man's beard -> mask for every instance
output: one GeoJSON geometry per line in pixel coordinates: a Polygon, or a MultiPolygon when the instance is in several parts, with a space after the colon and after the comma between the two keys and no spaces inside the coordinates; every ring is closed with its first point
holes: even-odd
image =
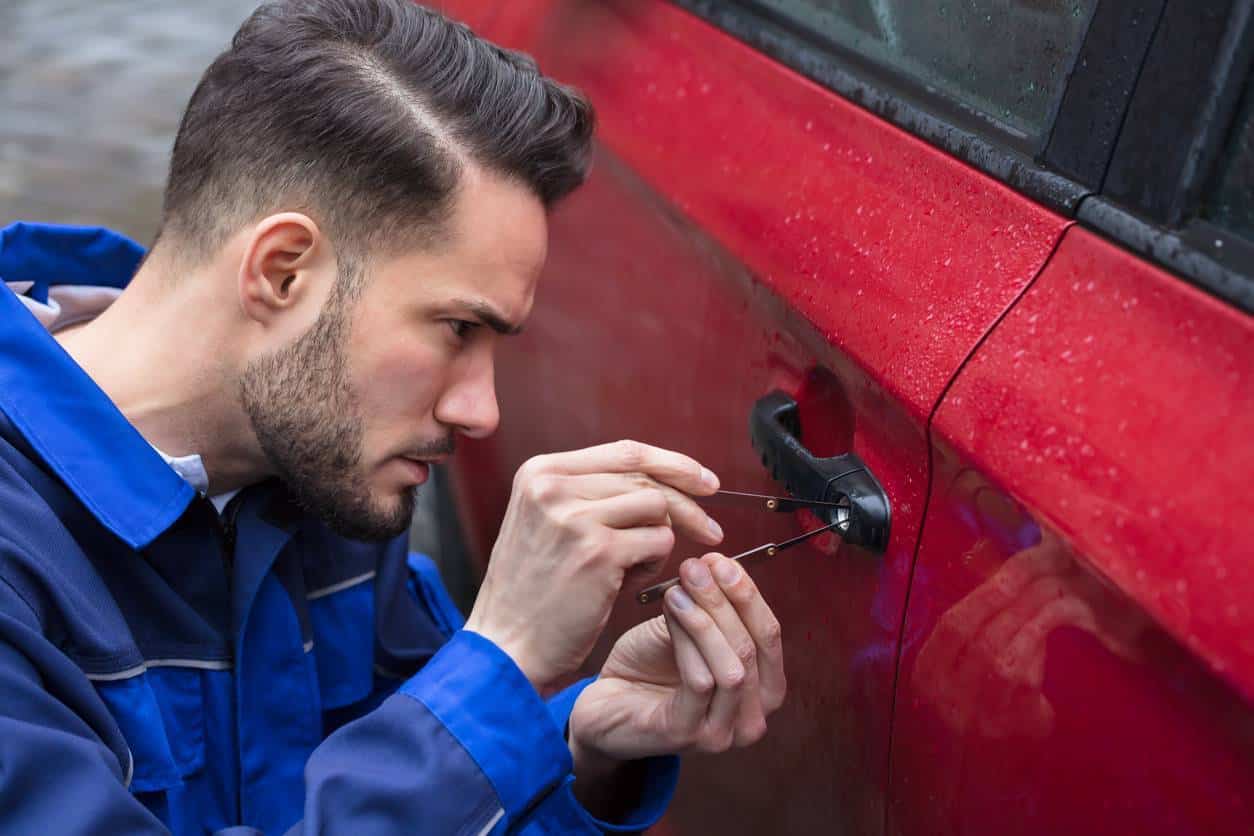
{"type": "Polygon", "coordinates": [[[362,469],[364,431],[359,404],[348,378],[346,349],[351,302],[335,291],[311,329],[289,346],[249,363],[240,379],[240,397],[261,448],[271,466],[301,507],[327,524],[335,533],[351,539],[385,541],[406,531],[416,502],[411,489],[386,506],[374,500],[362,469]]]}

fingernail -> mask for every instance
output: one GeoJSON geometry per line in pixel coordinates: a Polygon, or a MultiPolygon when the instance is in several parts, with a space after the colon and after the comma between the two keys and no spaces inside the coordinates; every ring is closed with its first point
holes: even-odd
{"type": "Polygon", "coordinates": [[[741,571],[740,567],[733,561],[723,558],[719,558],[715,563],[713,570],[715,576],[721,584],[726,586],[734,584],[740,577],[741,571]]]}
{"type": "Polygon", "coordinates": [[[723,539],[723,531],[720,525],[716,521],[711,518],[708,518],[708,527],[713,537],[719,540],[723,539]]]}
{"type": "Polygon", "coordinates": [[[693,606],[693,600],[679,587],[674,587],[667,593],[667,597],[676,609],[683,610],[690,610],[693,606]]]}
{"type": "Polygon", "coordinates": [[[718,489],[719,485],[719,480],[712,471],[702,466],[701,478],[702,482],[711,489],[718,489]]]}
{"type": "Polygon", "coordinates": [[[711,584],[712,578],[708,569],[703,563],[697,560],[691,560],[685,563],[682,570],[690,584],[698,588],[705,588],[711,584]]]}

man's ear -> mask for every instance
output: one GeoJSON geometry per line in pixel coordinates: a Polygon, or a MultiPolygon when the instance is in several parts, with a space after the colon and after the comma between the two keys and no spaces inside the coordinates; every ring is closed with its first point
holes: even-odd
{"type": "Polygon", "coordinates": [[[259,322],[268,322],[281,312],[311,304],[315,311],[320,310],[329,282],[335,275],[335,260],[327,241],[314,221],[302,213],[288,212],[267,216],[255,226],[245,246],[239,269],[239,295],[244,314],[259,322]]]}

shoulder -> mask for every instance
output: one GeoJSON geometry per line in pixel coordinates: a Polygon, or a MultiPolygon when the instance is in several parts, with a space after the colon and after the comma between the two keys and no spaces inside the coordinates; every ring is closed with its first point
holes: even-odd
{"type": "Polygon", "coordinates": [[[87,671],[102,664],[111,667],[140,658],[126,622],[100,574],[64,517],[76,503],[61,502],[70,495],[54,496],[59,486],[48,476],[49,484],[37,484],[36,466],[6,440],[0,436],[0,579],[11,593],[0,600],[0,612],[35,628],[87,671]]]}

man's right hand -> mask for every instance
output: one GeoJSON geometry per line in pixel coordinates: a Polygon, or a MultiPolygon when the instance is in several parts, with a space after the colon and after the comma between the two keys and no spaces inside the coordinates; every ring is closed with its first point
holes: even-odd
{"type": "Polygon", "coordinates": [[[699,542],[713,546],[722,540],[722,531],[690,497],[713,494],[719,486],[714,474],[686,455],[630,441],[622,441],[590,448],[535,457],[522,465],[514,480],[511,498],[480,592],[465,627],[493,641],[511,657],[538,690],[582,664],[605,625],[627,572],[634,567],[660,562],[671,554],[677,530],[699,542]]]}

